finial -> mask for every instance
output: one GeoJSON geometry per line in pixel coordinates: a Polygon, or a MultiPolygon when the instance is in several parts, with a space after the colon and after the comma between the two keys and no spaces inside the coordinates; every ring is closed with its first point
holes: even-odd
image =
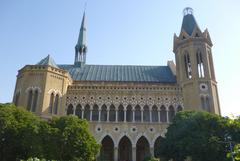
{"type": "Polygon", "coordinates": [[[189,14],[193,14],[193,9],[190,7],[186,7],[185,9],[184,7],[183,14],[185,16],[189,14]]]}

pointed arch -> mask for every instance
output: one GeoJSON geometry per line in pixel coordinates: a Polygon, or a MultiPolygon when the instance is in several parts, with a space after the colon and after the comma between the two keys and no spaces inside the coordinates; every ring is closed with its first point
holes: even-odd
{"type": "Polygon", "coordinates": [[[72,115],[74,110],[73,105],[71,104],[69,104],[67,110],[67,115],[72,115]]]}
{"type": "Polygon", "coordinates": [[[116,110],[114,105],[112,104],[111,104],[109,112],[109,121],[114,122],[112,121],[116,121],[116,110]]]}
{"type": "Polygon", "coordinates": [[[145,105],[143,108],[143,121],[145,122],[149,122],[150,120],[150,110],[148,105],[145,105]]]}
{"type": "Polygon", "coordinates": [[[192,77],[192,69],[191,65],[190,56],[188,52],[186,50],[184,53],[184,62],[186,77],[189,79],[193,78],[192,77]]]}
{"type": "Polygon", "coordinates": [[[33,94],[33,90],[31,88],[28,92],[27,106],[27,110],[30,111],[31,111],[32,101],[33,94]]]}
{"type": "Polygon", "coordinates": [[[54,104],[53,113],[56,114],[57,114],[58,110],[59,102],[59,95],[58,93],[55,97],[54,104]]]}
{"type": "Polygon", "coordinates": [[[88,104],[86,104],[84,108],[84,119],[88,120],[89,122],[90,120],[90,105],[88,104]]]}
{"type": "Polygon", "coordinates": [[[158,150],[161,145],[161,140],[164,138],[162,136],[158,136],[154,141],[153,144],[154,142],[154,157],[161,159],[160,158],[160,153],[159,155],[157,148],[158,150]]]}
{"type": "Polygon", "coordinates": [[[82,107],[79,103],[76,107],[75,111],[75,115],[79,117],[77,118],[82,118],[82,107]]]}
{"type": "Polygon", "coordinates": [[[54,94],[55,93],[51,93],[50,98],[49,106],[48,109],[48,113],[51,114],[52,114],[53,110],[54,94]]]}
{"type": "Polygon", "coordinates": [[[118,159],[121,161],[131,161],[132,159],[132,143],[130,139],[126,136],[126,135],[122,137],[119,142],[118,147],[118,159]]]}
{"type": "Polygon", "coordinates": [[[163,122],[167,122],[167,113],[166,108],[163,104],[160,108],[160,121],[163,122]]]}
{"type": "Polygon", "coordinates": [[[137,122],[141,122],[141,116],[142,118],[141,113],[141,107],[138,105],[136,105],[135,108],[135,121],[137,122]]]}
{"type": "Polygon", "coordinates": [[[104,103],[101,108],[101,121],[107,121],[107,107],[104,103]]]}
{"type": "Polygon", "coordinates": [[[124,120],[124,108],[122,104],[120,104],[118,108],[118,120],[119,122],[123,122],[124,120]]]}
{"type": "Polygon", "coordinates": [[[204,66],[202,53],[199,48],[196,53],[197,65],[197,70],[199,79],[200,78],[204,78],[205,77],[204,66]]]}
{"type": "Polygon", "coordinates": [[[128,105],[126,108],[126,121],[128,122],[132,122],[133,120],[133,114],[132,110],[133,110],[131,105],[128,105]]]}
{"type": "Polygon", "coordinates": [[[101,145],[100,156],[100,158],[104,160],[113,161],[114,159],[114,142],[112,138],[108,135],[107,135],[102,139],[101,143],[102,147],[101,145]]]}
{"type": "Polygon", "coordinates": [[[178,105],[177,110],[177,112],[179,112],[183,110],[182,106],[180,105],[178,105]]]}
{"type": "Polygon", "coordinates": [[[175,111],[173,106],[171,106],[173,105],[169,106],[168,115],[169,122],[172,122],[175,115],[175,111]]]}
{"type": "Polygon", "coordinates": [[[151,113],[152,111],[152,122],[158,122],[159,121],[158,114],[158,107],[155,105],[153,105],[152,109],[151,113]]]}
{"type": "Polygon", "coordinates": [[[149,156],[150,156],[150,144],[148,140],[145,138],[147,137],[141,136],[138,140],[136,144],[136,160],[141,161],[145,160],[143,159],[145,158],[149,156]]]}
{"type": "Polygon", "coordinates": [[[98,121],[99,119],[99,108],[97,104],[94,104],[92,112],[92,121],[98,121]]]}

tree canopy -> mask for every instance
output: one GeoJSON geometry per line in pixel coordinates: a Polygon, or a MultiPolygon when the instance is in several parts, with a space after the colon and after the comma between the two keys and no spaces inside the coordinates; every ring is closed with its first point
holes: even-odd
{"type": "Polygon", "coordinates": [[[86,161],[92,161],[95,157],[98,152],[100,147],[96,142],[94,138],[90,133],[88,129],[88,125],[85,120],[81,120],[74,116],[55,117],[47,121],[43,120],[31,113],[21,108],[15,106],[11,104],[0,104],[0,161],[7,161],[24,159],[25,160],[32,157],[43,158],[50,160],[54,160],[69,161],[73,160],[86,161]]]}
{"type": "Polygon", "coordinates": [[[240,131],[239,120],[234,121],[230,119],[206,112],[200,111],[184,111],[177,113],[172,123],[168,128],[165,138],[161,140],[160,146],[158,148],[158,155],[162,156],[167,159],[172,159],[175,161],[182,161],[188,157],[191,157],[193,161],[211,161],[216,160],[221,161],[225,161],[229,160],[226,153],[229,153],[229,147],[226,139],[230,137],[231,140],[236,143],[240,141],[240,131]]]}

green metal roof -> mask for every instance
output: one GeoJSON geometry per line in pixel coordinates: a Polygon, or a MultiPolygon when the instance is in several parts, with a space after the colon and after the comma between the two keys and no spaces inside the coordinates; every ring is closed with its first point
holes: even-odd
{"type": "Polygon", "coordinates": [[[67,70],[70,74],[73,80],[84,81],[106,81],[137,82],[145,82],[166,83],[176,83],[176,79],[175,77],[168,66],[145,66],[123,65],[84,65],[80,67],[81,66],[67,65],[57,65],[62,69],[67,70]]]}
{"type": "Polygon", "coordinates": [[[184,16],[183,19],[182,24],[182,28],[180,29],[185,29],[183,30],[189,34],[187,35],[192,35],[192,33],[196,25],[198,27],[197,23],[193,15],[194,14],[188,14],[184,16]]]}
{"type": "Polygon", "coordinates": [[[48,56],[44,58],[39,62],[35,65],[47,65],[57,68],[59,68],[56,64],[52,57],[49,55],[48,56]]]}

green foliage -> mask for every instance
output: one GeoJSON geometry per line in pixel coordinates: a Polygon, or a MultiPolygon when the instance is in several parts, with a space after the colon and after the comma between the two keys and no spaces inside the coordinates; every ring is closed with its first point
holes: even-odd
{"type": "Polygon", "coordinates": [[[220,116],[201,111],[184,111],[178,113],[172,123],[168,128],[165,139],[162,139],[160,145],[158,149],[158,155],[165,157],[167,159],[172,159],[176,161],[182,161],[189,156],[195,161],[211,161],[216,160],[221,161],[225,161],[229,160],[227,157],[228,149],[225,144],[219,143],[225,140],[226,134],[230,135],[235,141],[239,141],[240,134],[239,131],[240,129],[236,122],[232,121],[228,118],[224,118],[220,116]]]}
{"type": "Polygon", "coordinates": [[[74,116],[66,116],[52,119],[47,122],[42,120],[30,112],[18,107],[18,108],[11,104],[0,104],[0,160],[2,161],[21,160],[19,159],[28,160],[38,160],[44,161],[43,157],[48,160],[72,161],[76,160],[81,161],[90,161],[94,160],[96,155],[98,152],[100,147],[96,142],[93,136],[89,133],[88,129],[88,125],[86,121],[81,120],[74,116]]]}
{"type": "Polygon", "coordinates": [[[145,157],[143,161],[158,161],[160,160],[151,156],[147,156],[149,157],[145,157]]]}

